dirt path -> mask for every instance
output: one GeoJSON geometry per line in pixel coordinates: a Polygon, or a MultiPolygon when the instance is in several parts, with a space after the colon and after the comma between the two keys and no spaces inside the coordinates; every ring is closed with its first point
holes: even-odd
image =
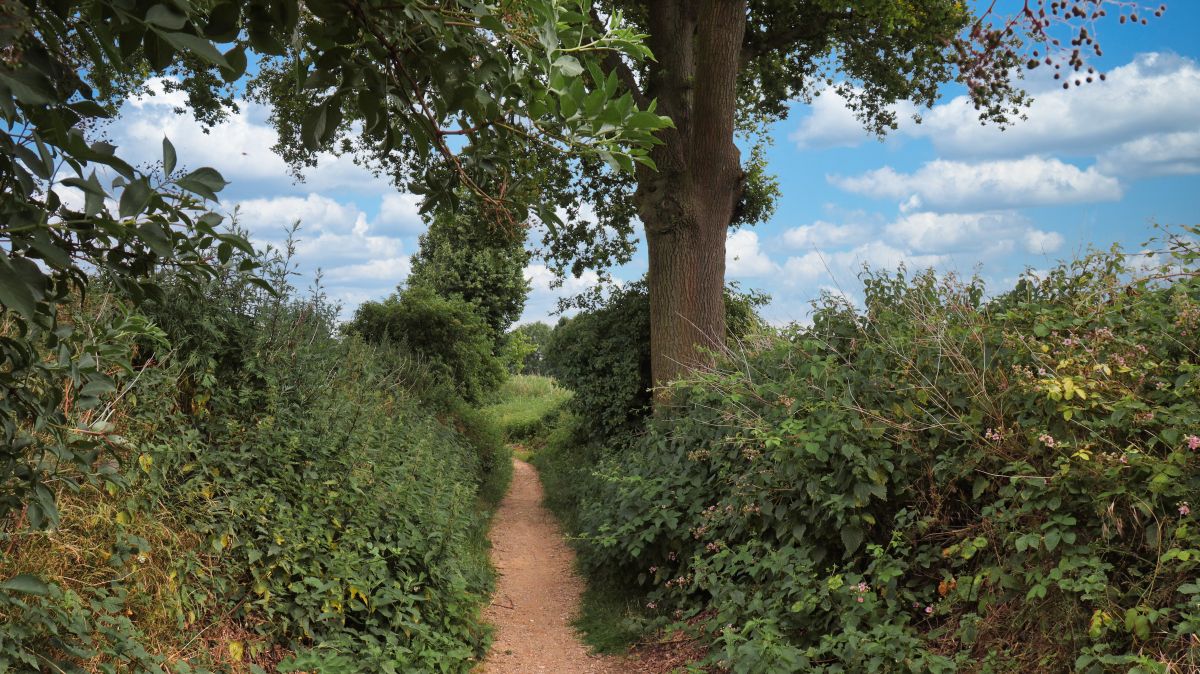
{"type": "Polygon", "coordinates": [[[542,504],[542,489],[535,468],[514,458],[514,476],[509,492],[500,504],[491,533],[493,562],[499,573],[495,595],[483,616],[497,628],[491,653],[478,671],[482,674],[526,674],[544,672],[556,674],[616,674],[627,671],[620,658],[591,655],[570,623],[578,611],[583,582],[574,572],[572,551],[565,542],[554,517],[542,504]]]}

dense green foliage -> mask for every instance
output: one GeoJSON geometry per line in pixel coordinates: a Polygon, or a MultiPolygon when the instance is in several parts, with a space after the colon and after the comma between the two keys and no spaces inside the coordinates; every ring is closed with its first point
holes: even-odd
{"type": "Polygon", "coordinates": [[[549,344],[553,329],[545,323],[539,321],[522,325],[511,331],[511,335],[516,336],[524,342],[533,348],[527,351],[521,365],[520,372],[524,374],[549,375],[549,368],[546,362],[546,350],[549,344]]]}
{"type": "Polygon", "coordinates": [[[559,386],[552,378],[536,375],[518,375],[510,378],[502,385],[496,396],[500,400],[484,410],[492,418],[503,434],[506,441],[526,445],[539,443],[550,431],[555,421],[571,397],[571,392],[559,386]]]}
{"type": "Polygon", "coordinates": [[[346,328],[349,333],[360,336],[369,342],[407,351],[427,365],[435,375],[450,383],[462,397],[471,402],[478,402],[500,385],[506,374],[501,362],[493,353],[493,338],[489,327],[475,306],[459,296],[442,296],[426,285],[417,285],[403,289],[381,302],[364,302],[356,311],[354,318],[346,328]]]}
{"type": "Polygon", "coordinates": [[[548,494],[582,538],[581,561],[594,575],[637,581],[647,610],[671,621],[691,621],[712,645],[711,659],[737,672],[818,671],[1185,671],[1196,668],[1200,613],[1200,533],[1193,512],[1200,489],[1200,296],[1195,239],[1176,239],[1170,265],[1147,279],[1132,280],[1130,263],[1120,254],[1096,254],[985,302],[982,286],[929,275],[867,275],[864,313],[830,297],[817,310],[811,328],[795,327],[673,387],[674,407],[651,420],[646,434],[615,451],[559,441],[538,457],[548,494]]]}
{"type": "MultiPolygon", "coordinates": [[[[162,299],[146,305],[142,330],[125,332],[109,346],[136,354],[137,370],[118,377],[119,392],[102,395],[102,408],[68,408],[73,423],[107,424],[109,488],[58,494],[70,507],[53,535],[31,537],[13,517],[0,522],[0,579],[0,669],[72,671],[80,662],[100,671],[243,671],[248,662],[270,667],[288,653],[279,669],[331,672],[468,671],[487,643],[478,613],[492,582],[483,537],[486,513],[477,507],[477,494],[498,501],[510,464],[487,418],[457,402],[423,367],[398,350],[336,336],[335,311],[319,295],[301,299],[286,288],[274,298],[227,276],[196,289],[168,280],[162,299]]],[[[82,328],[116,310],[106,297],[104,308],[86,307],[71,318],[82,328]]]]}
{"type": "MultiPolygon", "coordinates": [[[[650,408],[652,383],[650,361],[650,308],[645,282],[637,282],[613,290],[607,298],[595,298],[582,313],[572,318],[559,320],[545,347],[545,364],[548,372],[574,393],[572,407],[595,438],[618,437],[638,429],[650,408]]],[[[726,312],[730,338],[735,340],[746,334],[759,323],[754,309],[767,301],[764,296],[753,293],[745,294],[732,287],[726,290],[726,312]]]]}
{"type": "Polygon", "coordinates": [[[412,258],[412,269],[406,282],[410,287],[424,286],[445,297],[460,297],[475,307],[483,317],[497,346],[503,341],[504,333],[521,315],[529,288],[524,276],[524,269],[530,256],[524,247],[524,229],[518,228],[514,233],[501,230],[476,210],[438,211],[430,220],[428,229],[420,236],[418,251],[412,258]]]}

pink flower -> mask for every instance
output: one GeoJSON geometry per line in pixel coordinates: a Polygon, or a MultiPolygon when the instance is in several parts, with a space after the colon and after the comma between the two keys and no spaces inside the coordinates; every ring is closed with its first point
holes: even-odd
{"type": "Polygon", "coordinates": [[[1178,504],[1178,511],[1181,516],[1187,516],[1191,513],[1188,501],[1183,501],[1178,504]]]}
{"type": "Polygon", "coordinates": [[[858,603],[863,603],[864,601],[864,597],[862,596],[858,596],[856,600],[857,600],[858,603]]]}
{"type": "Polygon", "coordinates": [[[932,605],[927,605],[924,610],[926,614],[932,614],[934,609],[932,605]]]}
{"type": "Polygon", "coordinates": [[[1038,440],[1047,446],[1052,448],[1056,446],[1056,440],[1052,436],[1047,433],[1040,434],[1038,440]]]}
{"type": "Polygon", "coordinates": [[[653,610],[657,608],[657,604],[656,603],[652,601],[647,603],[646,606],[647,609],[653,610]]]}
{"type": "Polygon", "coordinates": [[[1190,435],[1186,435],[1184,439],[1188,448],[1193,451],[1200,449],[1200,436],[1192,434],[1190,435]]]}

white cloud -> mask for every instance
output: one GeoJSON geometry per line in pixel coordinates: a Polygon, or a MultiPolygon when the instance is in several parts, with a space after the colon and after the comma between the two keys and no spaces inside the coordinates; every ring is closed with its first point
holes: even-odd
{"type": "MultiPolygon", "coordinates": [[[[558,315],[553,315],[557,308],[559,298],[573,296],[600,284],[600,279],[596,272],[587,269],[580,277],[567,276],[559,287],[555,288],[556,275],[545,265],[538,262],[525,266],[524,277],[530,284],[530,291],[519,323],[542,321],[553,325],[558,319],[558,315]]],[[[564,316],[575,315],[576,310],[563,311],[564,316]]],[[[618,286],[622,285],[621,279],[613,279],[613,283],[618,286]]]]}
{"type": "MultiPolygon", "coordinates": [[[[864,129],[863,124],[849,107],[846,99],[833,88],[827,88],[817,95],[807,107],[809,114],[801,118],[799,126],[789,134],[789,140],[795,142],[800,149],[823,148],[842,146],[856,146],[873,136],[864,129]]],[[[917,109],[910,103],[904,102],[894,106],[898,119],[911,116],[917,109]]]]}
{"type": "Polygon", "coordinates": [[[882,241],[871,241],[849,250],[829,252],[811,251],[803,255],[788,258],[783,267],[786,278],[793,283],[811,283],[821,279],[833,281],[837,285],[846,284],[855,279],[864,266],[882,270],[893,270],[903,263],[910,269],[920,269],[939,266],[948,260],[946,255],[917,254],[895,247],[882,241]]]}
{"type": "Polygon", "coordinates": [[[280,232],[299,219],[304,232],[343,231],[352,229],[361,221],[365,221],[366,215],[355,205],[342,203],[320,194],[310,193],[305,196],[284,196],[248,199],[237,202],[231,211],[236,210],[239,224],[255,233],[280,232]]]}
{"type": "Polygon", "coordinates": [[[903,210],[925,209],[940,211],[975,211],[1032,206],[1117,200],[1122,196],[1122,187],[1116,179],[1103,175],[1092,166],[1084,170],[1056,159],[1033,156],[1015,160],[1002,160],[968,163],[937,159],[924,165],[914,173],[904,175],[887,166],[853,177],[830,176],[829,181],[844,190],[877,198],[893,198],[901,201],[903,210]]]}
{"type": "Polygon", "coordinates": [[[372,260],[364,263],[343,266],[331,269],[325,275],[325,280],[332,284],[340,286],[368,286],[377,287],[383,285],[390,288],[396,286],[406,278],[412,269],[409,256],[399,256],[372,260]]]}
{"type": "Polygon", "coordinates": [[[957,97],[925,113],[923,124],[905,125],[904,132],[910,135],[928,138],[943,156],[1017,156],[1034,153],[1058,152],[1093,155],[1100,149],[1147,135],[1192,130],[1200,126],[1200,68],[1194,60],[1168,53],[1145,53],[1105,74],[1107,79],[1064,91],[1057,82],[1034,73],[1027,84],[1035,99],[1026,112],[1026,118],[1003,130],[993,125],[980,125],[973,104],[964,96],[957,97]]]}
{"type": "MultiPolygon", "coordinates": [[[[206,166],[216,168],[230,183],[225,193],[240,196],[295,190],[295,183],[286,164],[272,149],[278,137],[268,121],[269,108],[243,99],[236,102],[240,110],[206,132],[189,114],[176,114],[174,110],[185,103],[180,92],[163,93],[161,82],[153,81],[149,84],[157,95],[131,99],[123,106],[120,117],[105,131],[124,156],[144,161],[157,161],[161,156],[161,143],[164,136],[168,137],[176,149],[181,170],[206,166]]],[[[390,182],[355,164],[352,157],[324,153],[318,157],[318,165],[305,171],[304,189],[315,191],[334,191],[381,195],[395,190],[390,182]]]]}
{"type": "Polygon", "coordinates": [[[1132,176],[1179,175],[1200,173],[1200,130],[1152,135],[1123,143],[1100,154],[1097,168],[1108,175],[1132,176]]]}
{"type": "Polygon", "coordinates": [[[755,277],[768,275],[776,271],[777,267],[760,248],[757,232],[745,229],[741,229],[728,234],[726,244],[726,268],[727,276],[736,277],[755,277]]]}
{"type": "Polygon", "coordinates": [[[1011,253],[1019,242],[1026,251],[1037,254],[1053,253],[1064,243],[1061,234],[1036,229],[1031,226],[1026,218],[1012,210],[980,213],[945,213],[923,212],[905,214],[884,229],[890,239],[909,250],[927,253],[975,253],[984,259],[1011,253]]]}
{"type": "Polygon", "coordinates": [[[1024,233],[1023,241],[1026,251],[1032,254],[1047,254],[1055,252],[1061,248],[1064,242],[1064,238],[1060,233],[1034,229],[1030,229],[1024,233]]]}
{"type": "Polygon", "coordinates": [[[812,224],[800,226],[786,230],[782,235],[784,244],[792,248],[818,248],[843,245],[861,240],[867,233],[867,227],[856,224],[836,224],[819,220],[812,224]]]}
{"type": "MultiPolygon", "coordinates": [[[[957,96],[922,113],[920,125],[911,119],[918,109],[909,102],[896,105],[900,128],[893,134],[928,139],[942,158],[998,158],[1056,154],[1089,157],[1101,156],[1100,173],[1129,177],[1198,172],[1200,163],[1194,151],[1177,160],[1157,159],[1154,150],[1161,149],[1173,154],[1196,146],[1191,136],[1200,125],[1200,65],[1194,59],[1170,53],[1151,53],[1139,54],[1128,63],[1106,73],[1106,79],[1066,90],[1042,71],[1033,71],[1022,84],[1034,97],[1023,118],[1002,129],[995,124],[980,125],[977,110],[967,96],[957,96]],[[1133,153],[1135,161],[1122,161],[1133,153]]],[[[856,146],[869,137],[842,98],[829,88],[808,107],[809,114],[800,118],[799,125],[789,136],[801,149],[837,146],[856,146]]]]}
{"type": "Polygon", "coordinates": [[[409,233],[418,233],[424,230],[424,223],[420,215],[421,197],[412,194],[392,192],[384,195],[382,198],[377,219],[379,224],[395,228],[399,231],[409,233]]]}

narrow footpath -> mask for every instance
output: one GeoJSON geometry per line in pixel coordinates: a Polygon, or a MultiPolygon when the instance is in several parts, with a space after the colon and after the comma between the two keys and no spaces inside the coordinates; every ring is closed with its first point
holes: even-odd
{"type": "Polygon", "coordinates": [[[526,674],[544,672],[559,674],[616,674],[628,671],[622,658],[592,655],[570,623],[578,611],[584,585],[573,569],[574,554],[566,543],[554,517],[542,504],[543,492],[535,469],[526,462],[514,459],[514,474],[510,490],[499,506],[491,532],[492,547],[491,556],[499,575],[492,603],[484,612],[485,619],[496,627],[495,639],[489,656],[478,671],[484,674],[526,674]]]}

